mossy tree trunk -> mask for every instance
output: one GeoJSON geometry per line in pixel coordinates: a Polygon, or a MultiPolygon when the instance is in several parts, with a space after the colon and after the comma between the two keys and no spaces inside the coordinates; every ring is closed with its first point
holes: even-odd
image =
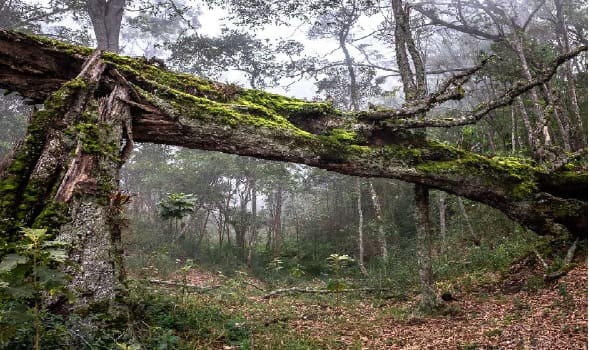
{"type": "Polygon", "coordinates": [[[33,116],[26,139],[14,152],[12,161],[4,170],[0,179],[0,232],[4,241],[18,240],[21,227],[46,227],[61,240],[69,243],[69,264],[66,268],[72,276],[69,286],[74,298],[72,304],[54,300],[51,306],[65,312],[73,311],[80,313],[101,311],[117,318],[127,316],[118,299],[124,289],[124,271],[121,258],[120,237],[123,221],[121,215],[125,196],[118,191],[119,170],[132,145],[129,108],[123,101],[129,98],[129,87],[108,77],[117,77],[101,58],[98,51],[87,59],[78,76],[66,83],[46,100],[44,110],[39,111],[33,116]],[[111,70],[108,76],[105,70],[111,70]]]}
{"type": "MultiPolygon", "coordinates": [[[[395,50],[402,80],[405,100],[410,102],[424,98],[427,94],[427,82],[424,64],[410,28],[410,7],[401,0],[391,0],[395,23],[395,50]]],[[[429,187],[418,184],[414,185],[414,195],[415,203],[414,214],[416,229],[416,250],[421,292],[420,308],[427,311],[435,309],[438,305],[432,269],[431,248],[432,233],[430,219],[429,187]]],[[[417,119],[425,119],[425,113],[416,116],[417,119]]]]}

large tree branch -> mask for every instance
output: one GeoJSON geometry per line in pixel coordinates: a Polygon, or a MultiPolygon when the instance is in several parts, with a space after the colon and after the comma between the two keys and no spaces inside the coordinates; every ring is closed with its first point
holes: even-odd
{"type": "Polygon", "coordinates": [[[566,53],[560,55],[540,74],[535,79],[516,82],[511,88],[505,91],[493,100],[480,104],[476,110],[457,116],[435,119],[397,118],[414,115],[415,111],[430,110],[437,104],[453,98],[453,89],[441,95],[431,94],[426,99],[418,101],[407,108],[401,109],[391,112],[387,116],[387,111],[383,111],[373,116],[364,117],[373,120],[375,116],[382,120],[386,126],[396,129],[404,129],[428,127],[448,127],[474,124],[494,110],[511,104],[519,96],[526,92],[551,80],[561,65],[582,52],[587,51],[587,46],[583,45],[566,53]]]}
{"type": "MultiPolygon", "coordinates": [[[[403,131],[394,132],[358,119],[358,114],[343,114],[327,103],[310,102],[214,82],[206,79],[169,72],[148,64],[144,60],[128,58],[104,52],[101,58],[108,64],[98,91],[105,93],[124,83],[130,90],[129,97],[119,98],[129,106],[132,117],[132,134],[135,141],[159,143],[300,163],[357,176],[394,178],[439,189],[487,204],[500,210],[521,224],[541,234],[553,233],[563,226],[576,235],[585,235],[587,227],[587,176],[585,170],[573,171],[561,169],[550,172],[515,158],[488,158],[451,147],[439,142],[426,140],[403,131]]],[[[0,86],[20,91],[23,95],[38,99],[46,96],[52,86],[62,100],[60,85],[77,74],[82,61],[92,51],[38,38],[0,31],[0,86]],[[63,71],[62,65],[68,65],[72,71],[63,71]],[[45,89],[39,93],[36,88],[45,89]]]]}
{"type": "Polygon", "coordinates": [[[464,23],[458,23],[458,24],[441,19],[433,9],[426,7],[422,5],[416,5],[412,7],[426,17],[430,19],[432,25],[440,25],[452,29],[456,30],[460,32],[472,35],[476,37],[491,40],[498,41],[502,39],[502,36],[487,32],[481,30],[477,28],[464,23]]]}

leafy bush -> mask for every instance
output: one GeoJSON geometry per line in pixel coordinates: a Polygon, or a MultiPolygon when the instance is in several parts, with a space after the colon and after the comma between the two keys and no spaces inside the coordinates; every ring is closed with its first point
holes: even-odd
{"type": "Polygon", "coordinates": [[[57,268],[57,263],[63,263],[67,257],[63,242],[50,240],[46,229],[39,229],[23,228],[23,239],[14,245],[14,252],[4,256],[0,264],[0,331],[0,347],[10,349],[40,349],[44,337],[63,331],[47,311],[45,305],[47,296],[57,297],[64,294],[68,276],[57,268]]]}
{"type": "Polygon", "coordinates": [[[200,343],[212,343],[221,344],[229,342],[241,341],[250,337],[243,325],[223,313],[217,308],[203,303],[199,303],[197,298],[180,303],[173,297],[156,293],[148,293],[139,286],[133,290],[131,298],[131,307],[137,339],[141,341],[143,347],[147,349],[192,349],[191,344],[195,342],[200,343]],[[238,329],[246,333],[240,335],[238,329]]]}

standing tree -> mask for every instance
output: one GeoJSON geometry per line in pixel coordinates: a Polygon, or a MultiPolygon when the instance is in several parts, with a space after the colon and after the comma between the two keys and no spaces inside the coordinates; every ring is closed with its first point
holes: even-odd
{"type": "MultiPolygon", "coordinates": [[[[395,51],[405,95],[405,99],[408,103],[422,99],[427,95],[427,85],[425,67],[421,55],[412,35],[410,23],[410,7],[399,0],[392,0],[392,6],[395,22],[394,27],[395,51]]],[[[431,263],[431,239],[432,230],[429,215],[429,188],[422,185],[416,184],[414,189],[415,207],[414,215],[416,228],[417,244],[417,258],[421,288],[421,302],[420,307],[425,310],[430,310],[439,306],[434,286],[433,271],[431,263]]],[[[421,138],[426,138],[419,130],[414,137],[421,138]]],[[[425,113],[416,115],[417,118],[425,118],[425,113]]]]}
{"type": "Polygon", "coordinates": [[[119,36],[125,5],[125,0],[87,0],[87,7],[88,13],[92,22],[97,42],[97,49],[118,53],[119,51],[119,36]]]}

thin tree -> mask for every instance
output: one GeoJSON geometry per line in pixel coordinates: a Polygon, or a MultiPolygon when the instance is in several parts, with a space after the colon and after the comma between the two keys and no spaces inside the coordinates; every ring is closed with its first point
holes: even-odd
{"type": "MultiPolygon", "coordinates": [[[[427,92],[427,88],[424,64],[411,32],[410,23],[410,7],[399,0],[392,0],[392,8],[395,20],[394,27],[395,49],[397,63],[401,76],[406,101],[410,102],[423,98],[427,92]]],[[[429,190],[426,186],[415,185],[414,191],[415,205],[414,215],[417,239],[417,259],[421,289],[421,298],[420,309],[429,310],[438,307],[438,299],[435,291],[431,261],[431,226],[429,216],[429,190]]]]}

